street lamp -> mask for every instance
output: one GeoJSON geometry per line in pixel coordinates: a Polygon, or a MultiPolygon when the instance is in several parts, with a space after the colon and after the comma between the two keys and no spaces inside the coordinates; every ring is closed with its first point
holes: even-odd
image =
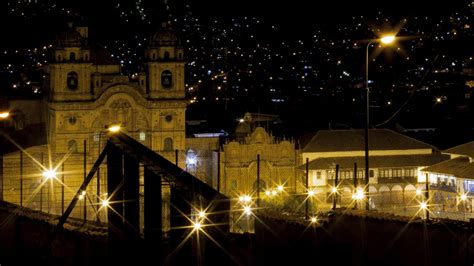
{"type": "Polygon", "coordinates": [[[369,179],[369,136],[368,132],[369,126],[369,76],[368,72],[369,70],[369,49],[370,45],[374,43],[379,42],[385,45],[387,45],[395,41],[396,37],[393,35],[386,35],[379,39],[372,40],[367,44],[366,49],[366,57],[365,74],[366,96],[366,120],[364,133],[365,147],[365,181],[366,185],[363,192],[367,195],[366,208],[367,212],[369,209],[368,193],[369,179]]]}
{"type": "Polygon", "coordinates": [[[10,113],[6,111],[7,112],[0,112],[0,119],[5,119],[9,117],[10,115],[10,113]]]}

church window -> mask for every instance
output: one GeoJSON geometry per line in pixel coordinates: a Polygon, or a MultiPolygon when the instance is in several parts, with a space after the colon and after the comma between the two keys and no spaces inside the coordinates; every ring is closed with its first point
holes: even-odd
{"type": "Polygon", "coordinates": [[[99,132],[95,132],[93,136],[94,143],[95,142],[99,142],[100,138],[100,134],[102,133],[99,132]]]}
{"type": "Polygon", "coordinates": [[[170,53],[167,51],[165,51],[164,54],[164,59],[167,60],[170,58],[170,53]]]}
{"type": "Polygon", "coordinates": [[[68,150],[72,152],[77,152],[77,142],[74,140],[70,140],[68,143],[68,150]]]}
{"type": "Polygon", "coordinates": [[[146,137],[146,133],[142,131],[139,133],[139,140],[141,141],[145,141],[146,137]]]}
{"type": "Polygon", "coordinates": [[[163,87],[163,88],[167,89],[171,88],[172,84],[172,72],[168,70],[164,70],[161,74],[161,83],[163,87]]]}
{"type": "Polygon", "coordinates": [[[237,180],[233,179],[235,180],[231,180],[231,189],[236,190],[237,188],[237,180]]]}
{"type": "Polygon", "coordinates": [[[99,82],[100,81],[96,80],[96,87],[99,87],[99,82]]]}
{"type": "Polygon", "coordinates": [[[68,119],[69,124],[74,125],[76,124],[77,120],[78,119],[74,116],[70,116],[68,119]]]}
{"type": "Polygon", "coordinates": [[[172,138],[165,138],[164,141],[164,151],[172,151],[173,149],[173,142],[172,138]]]}
{"type": "Polygon", "coordinates": [[[165,118],[166,122],[171,122],[173,118],[172,115],[166,115],[165,118]]]}
{"type": "Polygon", "coordinates": [[[156,54],[154,53],[152,53],[152,60],[155,60],[156,58],[156,54]]]}
{"type": "Polygon", "coordinates": [[[178,53],[178,59],[180,59],[181,61],[182,57],[182,53],[178,53]]]}
{"type": "Polygon", "coordinates": [[[70,61],[75,61],[76,59],[76,54],[73,52],[71,52],[70,55],[70,61]]]}
{"type": "Polygon", "coordinates": [[[67,87],[71,90],[76,90],[78,87],[78,76],[76,72],[69,72],[67,76],[67,87]]]}
{"type": "Polygon", "coordinates": [[[57,56],[57,60],[60,61],[61,61],[61,55],[59,53],[57,56]]]}
{"type": "Polygon", "coordinates": [[[89,61],[89,55],[87,54],[85,54],[85,61],[89,61]]]}

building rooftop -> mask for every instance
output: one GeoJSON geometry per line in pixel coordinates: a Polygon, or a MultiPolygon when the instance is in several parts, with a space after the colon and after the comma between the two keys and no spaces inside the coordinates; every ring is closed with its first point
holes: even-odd
{"type": "Polygon", "coordinates": [[[474,158],[474,141],[469,142],[464,144],[462,144],[445,150],[442,152],[452,154],[470,156],[468,157],[474,158]]]}
{"type": "MultiPolygon", "coordinates": [[[[316,133],[308,144],[303,148],[303,152],[327,152],[350,151],[359,151],[364,150],[364,130],[321,130],[316,133]]],[[[369,150],[397,150],[420,149],[436,149],[436,147],[388,129],[369,129],[369,150]]]]}
{"type": "Polygon", "coordinates": [[[474,179],[474,163],[468,157],[462,156],[463,157],[458,157],[450,160],[444,161],[428,167],[424,168],[423,171],[441,174],[451,175],[456,177],[474,179]]]}
{"type": "MultiPolygon", "coordinates": [[[[406,167],[429,166],[444,161],[449,160],[450,156],[442,154],[422,154],[418,155],[405,155],[383,156],[369,156],[370,168],[397,167],[406,167]]],[[[357,163],[358,169],[365,169],[365,157],[361,156],[356,157],[336,157],[320,158],[310,161],[309,166],[310,169],[326,169],[335,168],[337,163],[341,169],[354,169],[354,163],[357,163]]],[[[298,168],[304,169],[306,165],[303,165],[298,168]]]]}

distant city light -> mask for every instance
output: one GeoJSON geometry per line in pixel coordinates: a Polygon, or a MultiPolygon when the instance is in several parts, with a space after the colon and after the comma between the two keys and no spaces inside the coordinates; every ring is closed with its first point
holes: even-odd
{"type": "Polygon", "coordinates": [[[203,211],[199,211],[198,214],[198,215],[200,218],[204,218],[206,215],[207,214],[203,211]]]}

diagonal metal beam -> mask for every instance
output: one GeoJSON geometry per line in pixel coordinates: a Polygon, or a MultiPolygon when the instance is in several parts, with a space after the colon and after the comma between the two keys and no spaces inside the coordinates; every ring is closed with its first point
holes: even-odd
{"type": "Polygon", "coordinates": [[[60,218],[52,234],[51,239],[54,239],[56,233],[62,229],[64,224],[68,218],[78,201],[80,193],[81,194],[85,190],[99,168],[100,164],[102,163],[106,156],[110,144],[108,144],[103,150],[94,164],[92,168],[84,181],[77,192],[76,193],[71,202],[66,210],[60,218]]]}

